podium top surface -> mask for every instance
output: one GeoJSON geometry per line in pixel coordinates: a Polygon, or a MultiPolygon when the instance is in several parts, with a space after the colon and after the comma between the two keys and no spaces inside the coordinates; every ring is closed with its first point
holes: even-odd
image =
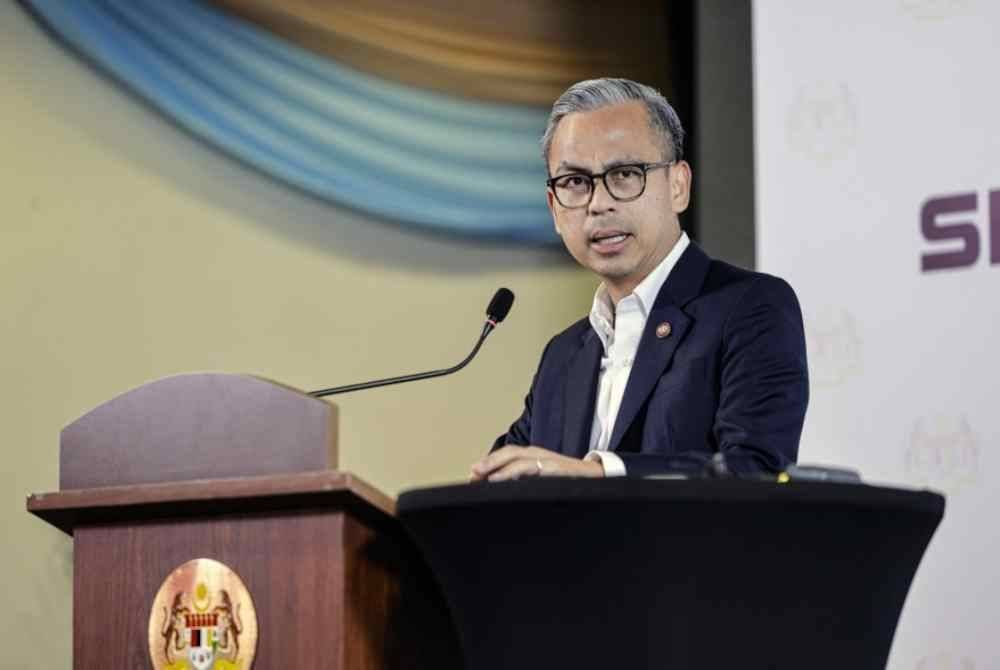
{"type": "Polygon", "coordinates": [[[684,502],[753,503],[791,502],[833,504],[889,508],[895,507],[924,512],[939,517],[943,515],[945,498],[934,491],[896,488],[870,485],[817,482],[794,482],[783,484],[772,482],[735,479],[641,479],[625,478],[591,479],[534,478],[507,482],[452,485],[408,490],[400,494],[396,507],[400,515],[452,508],[479,508],[527,503],[559,503],[576,505],[601,504],[684,502]]]}
{"type": "Polygon", "coordinates": [[[377,521],[394,523],[395,503],[392,498],[350,473],[329,470],[265,476],[212,479],[80,489],[28,495],[26,506],[28,511],[70,535],[78,525],[128,522],[168,517],[173,518],[202,515],[209,505],[213,514],[270,512],[279,510],[338,507],[377,521]]]}

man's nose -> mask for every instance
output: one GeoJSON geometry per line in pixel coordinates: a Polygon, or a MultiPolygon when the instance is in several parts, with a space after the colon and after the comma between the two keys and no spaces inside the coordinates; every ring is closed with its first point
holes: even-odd
{"type": "Polygon", "coordinates": [[[615,209],[617,201],[613,198],[607,189],[603,179],[595,179],[593,185],[593,193],[588,208],[589,215],[597,215],[606,213],[615,209]]]}

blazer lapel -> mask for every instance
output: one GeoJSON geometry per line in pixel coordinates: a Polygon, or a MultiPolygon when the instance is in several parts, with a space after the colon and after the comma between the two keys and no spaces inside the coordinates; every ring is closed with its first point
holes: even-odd
{"type": "Polygon", "coordinates": [[[570,360],[567,373],[565,392],[565,414],[563,422],[562,452],[567,455],[582,458],[588,451],[596,398],[598,371],[603,350],[599,337],[591,328],[582,338],[582,345],[570,360]]]}
{"type": "Polygon", "coordinates": [[[681,256],[662,287],[650,312],[632,368],[609,445],[609,450],[617,450],[624,435],[633,422],[659,380],[668,368],[676,350],[694,321],[680,309],[698,295],[706,277],[710,259],[693,241],[681,256]],[[657,330],[662,324],[669,324],[669,335],[662,337],[657,335],[657,330]]]}

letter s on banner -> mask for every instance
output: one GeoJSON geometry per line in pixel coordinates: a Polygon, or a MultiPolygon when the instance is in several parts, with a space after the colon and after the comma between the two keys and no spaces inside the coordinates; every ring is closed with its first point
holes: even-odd
{"type": "Polygon", "coordinates": [[[979,257],[980,245],[978,228],[974,222],[960,222],[944,224],[937,221],[939,216],[964,212],[974,213],[977,208],[977,194],[972,192],[928,199],[922,206],[920,219],[923,236],[927,241],[959,240],[963,241],[963,248],[953,251],[930,253],[924,253],[921,258],[921,269],[925,272],[934,270],[965,267],[973,265],[979,257]]]}

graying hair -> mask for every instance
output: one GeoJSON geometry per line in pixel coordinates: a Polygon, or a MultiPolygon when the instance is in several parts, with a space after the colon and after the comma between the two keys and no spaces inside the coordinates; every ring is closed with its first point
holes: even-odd
{"type": "Polygon", "coordinates": [[[684,129],[676,112],[663,95],[652,87],[625,78],[601,78],[582,81],[572,85],[555,102],[549,117],[547,126],[541,140],[542,154],[548,169],[549,154],[554,134],[561,119],[571,113],[592,111],[605,107],[639,100],[645,105],[651,129],[662,136],[665,160],[681,160],[683,156],[684,129]]]}

